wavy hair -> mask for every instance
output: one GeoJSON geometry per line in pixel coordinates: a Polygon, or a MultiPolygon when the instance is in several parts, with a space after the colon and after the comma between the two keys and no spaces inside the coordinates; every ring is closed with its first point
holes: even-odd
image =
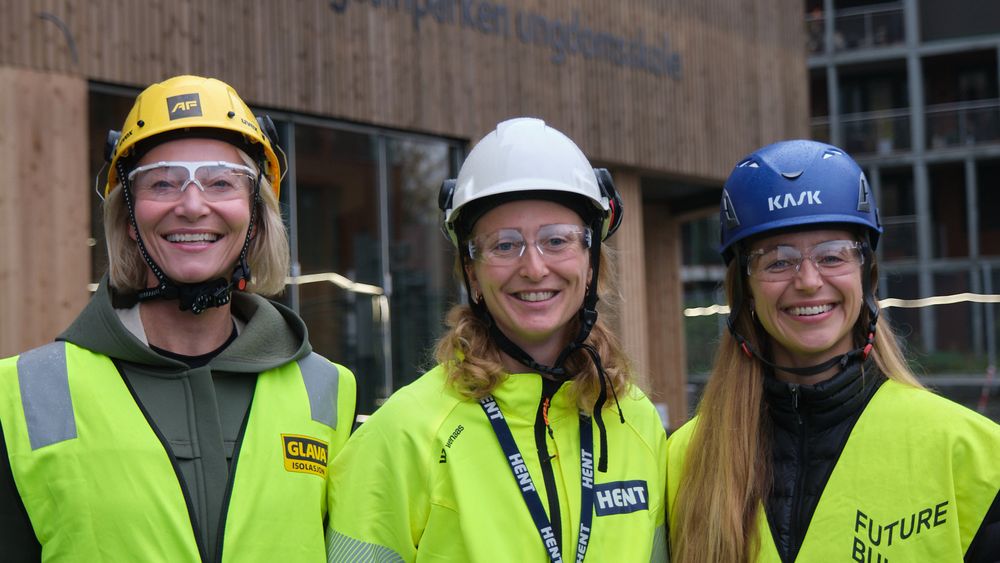
{"type": "MultiPolygon", "coordinates": [[[[287,232],[281,217],[280,206],[271,184],[265,176],[260,176],[260,202],[255,226],[256,232],[252,238],[246,255],[252,277],[247,287],[247,291],[267,296],[279,295],[285,288],[285,279],[289,270],[290,258],[287,232]]],[[[108,256],[109,283],[114,289],[127,293],[134,293],[146,288],[148,266],[140,254],[137,242],[131,238],[127,207],[119,182],[112,190],[103,203],[103,220],[108,256]]],[[[244,163],[259,172],[258,164],[244,151],[237,149],[244,163]]]]}
{"type": "MultiPolygon", "coordinates": [[[[490,336],[488,326],[464,303],[452,307],[446,318],[447,331],[438,342],[434,354],[437,361],[446,367],[450,384],[460,393],[470,398],[479,399],[490,394],[509,374],[502,365],[500,349],[490,336]]],[[[607,324],[607,317],[614,314],[620,301],[612,252],[606,245],[602,245],[598,279],[598,294],[601,299],[598,320],[586,341],[596,349],[614,392],[621,396],[628,391],[632,380],[632,367],[619,341],[607,324]]],[[[583,350],[576,350],[567,358],[566,367],[570,373],[576,373],[571,382],[570,391],[575,397],[581,411],[590,414],[600,392],[599,374],[589,354],[583,350]]],[[[462,276],[462,258],[456,258],[456,276],[462,276]]],[[[575,316],[570,327],[572,335],[578,330],[579,319],[575,316]]]]}
{"type": "MultiPolygon", "coordinates": [[[[771,463],[770,423],[765,411],[763,396],[764,363],[745,355],[729,332],[724,331],[712,371],[697,410],[697,422],[688,446],[677,497],[672,509],[675,516],[670,531],[672,563],[691,563],[709,561],[720,563],[753,561],[759,548],[758,513],[770,490],[772,476],[771,463]]],[[[871,355],[879,368],[888,378],[910,386],[922,387],[905,361],[889,322],[881,313],[871,355]]],[[[766,351],[769,338],[763,328],[750,317],[750,300],[742,298],[737,317],[737,329],[758,350],[766,351]]],[[[728,303],[734,303],[736,284],[747,284],[738,258],[729,263],[724,282],[728,303]]],[[[864,307],[854,329],[855,345],[863,343],[871,315],[864,307]]],[[[878,279],[877,266],[872,257],[871,292],[876,292],[878,279]]]]}

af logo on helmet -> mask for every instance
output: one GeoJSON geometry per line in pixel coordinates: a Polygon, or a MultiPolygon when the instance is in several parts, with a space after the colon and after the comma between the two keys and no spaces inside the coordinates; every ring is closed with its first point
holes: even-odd
{"type": "Polygon", "coordinates": [[[188,117],[202,116],[199,93],[191,93],[189,94],[183,94],[166,98],[167,107],[170,120],[188,117]]]}
{"type": "Polygon", "coordinates": [[[285,470],[292,472],[297,472],[311,474],[324,478],[327,476],[328,446],[325,442],[307,436],[286,434],[282,434],[282,446],[285,470]]]}

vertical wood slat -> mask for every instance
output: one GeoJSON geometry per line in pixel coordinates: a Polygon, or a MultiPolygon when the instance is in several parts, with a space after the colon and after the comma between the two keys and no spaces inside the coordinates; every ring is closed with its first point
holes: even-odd
{"type": "Polygon", "coordinates": [[[686,386],[687,366],[683,316],[683,294],[679,265],[681,261],[681,242],[680,222],[673,217],[668,206],[661,203],[653,204],[646,202],[643,211],[644,237],[647,256],[647,266],[644,287],[646,294],[648,317],[647,325],[649,360],[651,366],[649,387],[655,392],[651,398],[656,403],[666,403],[669,420],[667,428],[676,429],[687,419],[688,408],[686,386]]]}
{"type": "Polygon", "coordinates": [[[86,145],[87,84],[79,78],[20,69],[0,68],[0,117],[6,125],[0,135],[0,169],[5,170],[7,186],[0,193],[0,265],[0,312],[0,356],[11,355],[49,341],[68,325],[86,302],[89,295],[81,279],[89,279],[89,214],[79,212],[87,208],[91,193],[85,180],[89,175],[86,153],[78,148],[86,145]]]}
{"type": "Polygon", "coordinates": [[[634,364],[637,381],[646,389],[650,381],[650,364],[648,356],[647,308],[645,288],[647,259],[645,245],[640,178],[636,173],[617,170],[613,172],[616,187],[622,198],[624,212],[622,224],[613,238],[615,247],[618,251],[618,270],[622,299],[620,310],[621,321],[619,333],[624,348],[634,364]]]}

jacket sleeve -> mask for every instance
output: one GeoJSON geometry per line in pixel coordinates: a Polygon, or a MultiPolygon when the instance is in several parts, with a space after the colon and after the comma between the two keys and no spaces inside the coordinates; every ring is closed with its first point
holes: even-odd
{"type": "Polygon", "coordinates": [[[430,437],[422,438],[418,420],[415,427],[396,415],[405,415],[406,409],[390,400],[365,422],[350,439],[331,466],[331,494],[329,506],[330,514],[326,537],[328,562],[386,562],[413,561],[429,512],[429,474],[427,453],[430,449],[430,437]]]}

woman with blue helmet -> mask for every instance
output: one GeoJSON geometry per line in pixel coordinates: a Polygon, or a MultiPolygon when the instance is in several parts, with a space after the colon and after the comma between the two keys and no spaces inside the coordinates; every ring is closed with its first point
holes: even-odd
{"type": "Polygon", "coordinates": [[[667,503],[672,561],[995,561],[1000,551],[1000,425],[923,389],[908,367],[875,297],[878,277],[875,252],[882,229],[874,197],[861,169],[843,150],[821,143],[796,139],[763,147],[739,162],[724,185],[720,209],[721,253],[727,265],[725,285],[731,316],[696,417],[669,438],[667,503]]]}

